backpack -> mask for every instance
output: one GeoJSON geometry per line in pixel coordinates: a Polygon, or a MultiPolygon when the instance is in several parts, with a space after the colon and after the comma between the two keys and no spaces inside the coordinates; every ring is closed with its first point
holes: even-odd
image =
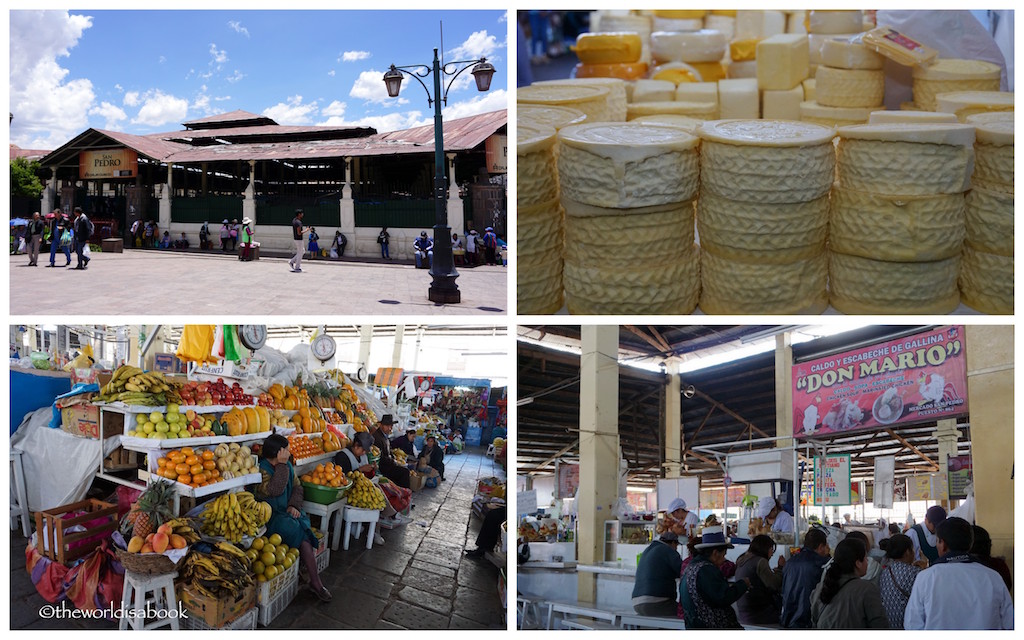
{"type": "Polygon", "coordinates": [[[86,240],[92,236],[94,232],[94,225],[91,220],[87,217],[83,216],[85,220],[86,240]]]}

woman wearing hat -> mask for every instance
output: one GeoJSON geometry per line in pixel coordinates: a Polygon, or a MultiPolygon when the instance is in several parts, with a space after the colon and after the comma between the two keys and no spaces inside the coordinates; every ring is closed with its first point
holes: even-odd
{"type": "Polygon", "coordinates": [[[444,452],[437,444],[436,434],[430,433],[426,438],[423,450],[419,452],[418,461],[418,466],[424,463],[437,471],[442,481],[445,481],[444,472],[445,466],[443,463],[444,452]]]}
{"type": "Polygon", "coordinates": [[[493,227],[486,227],[484,237],[482,238],[485,251],[485,256],[486,264],[491,265],[497,265],[497,261],[496,254],[498,246],[497,236],[494,232],[493,227]]]}
{"type": "Polygon", "coordinates": [[[679,536],[670,530],[663,533],[644,550],[639,559],[632,596],[632,605],[637,614],[647,616],[673,617],[677,614],[676,591],[676,579],[680,575],[682,560],[678,552],[679,536]]]}
{"type": "Polygon", "coordinates": [[[251,226],[252,220],[248,217],[244,217],[242,221],[243,226],[241,230],[242,251],[239,258],[242,261],[252,261],[251,251],[253,232],[251,226]]]}
{"type": "Polygon", "coordinates": [[[228,244],[231,238],[231,227],[228,219],[224,219],[220,231],[220,238],[223,252],[228,252],[228,244]]]}
{"type": "Polygon", "coordinates": [[[703,528],[700,544],[694,545],[697,554],[683,571],[679,587],[680,602],[684,611],[686,629],[742,629],[732,605],[749,589],[750,579],[746,578],[731,584],[722,576],[718,567],[726,561],[726,551],[734,547],[725,535],[721,526],[703,528]]]}

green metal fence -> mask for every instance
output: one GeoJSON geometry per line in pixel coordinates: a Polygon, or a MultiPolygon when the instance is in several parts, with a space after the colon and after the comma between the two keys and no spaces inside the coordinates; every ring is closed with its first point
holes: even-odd
{"type": "Polygon", "coordinates": [[[284,201],[276,198],[272,201],[257,198],[256,205],[256,219],[259,225],[275,225],[290,226],[297,208],[303,209],[303,224],[307,226],[320,226],[333,228],[340,227],[340,204],[338,200],[290,200],[284,201]]]}
{"type": "Polygon", "coordinates": [[[361,202],[356,200],[354,210],[356,227],[422,228],[428,228],[433,226],[435,222],[435,202],[432,198],[422,200],[388,200],[361,202]]]}
{"type": "Polygon", "coordinates": [[[206,196],[202,197],[186,197],[173,198],[171,202],[171,221],[178,223],[201,223],[205,222],[218,223],[224,219],[234,219],[241,220],[243,199],[238,196],[206,196]]]}

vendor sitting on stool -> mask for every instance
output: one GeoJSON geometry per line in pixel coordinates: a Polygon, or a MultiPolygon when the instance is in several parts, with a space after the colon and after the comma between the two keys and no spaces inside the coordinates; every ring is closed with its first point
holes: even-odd
{"type": "Polygon", "coordinates": [[[264,441],[259,466],[262,479],[255,493],[257,499],[268,502],[272,508],[272,515],[266,526],[268,535],[278,534],[287,546],[297,548],[310,580],[310,588],[321,601],[328,602],[333,596],[322,583],[317,570],[314,548],[319,544],[312,530],[308,516],[301,511],[304,495],[303,487],[289,459],[288,440],[281,435],[273,434],[264,441]]]}
{"type": "Polygon", "coordinates": [[[676,590],[676,580],[681,572],[682,558],[678,552],[679,540],[677,533],[670,530],[661,534],[660,538],[652,542],[643,552],[638,563],[632,597],[632,605],[637,614],[647,616],[675,617],[677,613],[676,590]]]}
{"type": "Polygon", "coordinates": [[[428,466],[436,470],[440,476],[441,480],[444,481],[444,466],[443,462],[444,452],[437,444],[436,437],[432,434],[427,436],[424,448],[420,453],[418,463],[420,465],[425,461],[428,466]]]}
{"type": "Polygon", "coordinates": [[[396,463],[392,458],[390,436],[393,429],[394,421],[392,414],[384,414],[377,428],[373,433],[373,439],[382,454],[378,464],[382,474],[397,485],[407,489],[411,487],[409,470],[403,466],[396,463]]]}
{"type": "Polygon", "coordinates": [[[367,455],[373,443],[373,438],[369,433],[361,432],[355,435],[349,446],[339,451],[334,458],[334,463],[342,467],[346,474],[354,470],[360,471],[368,478],[372,478],[375,473],[375,466],[369,462],[367,455]]]}

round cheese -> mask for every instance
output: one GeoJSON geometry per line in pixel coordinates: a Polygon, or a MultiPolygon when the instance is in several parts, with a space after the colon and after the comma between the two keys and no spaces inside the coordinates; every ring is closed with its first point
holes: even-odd
{"type": "Polygon", "coordinates": [[[884,57],[868,47],[858,42],[854,42],[844,39],[826,39],[822,44],[820,64],[833,68],[857,70],[882,70],[884,62],[884,57]]]}
{"type": "Polygon", "coordinates": [[[555,199],[550,201],[528,206],[517,206],[516,248],[519,267],[523,265],[524,257],[542,255],[545,259],[562,255],[564,231],[563,212],[559,200],[555,199]]]}
{"type": "Polygon", "coordinates": [[[712,62],[694,62],[690,63],[693,67],[699,73],[699,77],[702,82],[717,82],[722,79],[726,78],[726,68],[721,62],[716,61],[712,62]]]}
{"type": "Polygon", "coordinates": [[[1013,194],[1014,166],[1013,122],[979,125],[976,130],[977,140],[975,147],[976,160],[972,180],[973,185],[1013,194]]]}
{"type": "Polygon", "coordinates": [[[813,68],[824,63],[822,56],[824,42],[836,39],[849,41],[860,36],[859,30],[842,34],[818,34],[808,33],[809,55],[809,62],[813,68]]]}
{"type": "Polygon", "coordinates": [[[945,314],[953,312],[959,304],[960,298],[957,283],[960,255],[943,260],[928,262],[892,262],[847,255],[829,251],[829,300],[836,310],[848,314],[945,314]]]}
{"type": "Polygon", "coordinates": [[[630,264],[650,261],[652,255],[669,260],[682,257],[694,245],[694,207],[692,201],[659,206],[630,209],[611,209],[591,206],[564,199],[566,216],[565,225],[566,240],[565,259],[581,266],[599,266],[607,263],[609,256],[614,256],[614,261],[630,264]]]}
{"type": "MultiPolygon", "coordinates": [[[[605,116],[599,119],[588,114],[588,122],[606,121],[619,122],[624,121],[627,101],[627,82],[621,79],[604,77],[600,78],[578,78],[542,81],[534,82],[530,87],[556,87],[560,86],[601,88],[607,91],[605,98],[605,116]]],[[[517,89],[517,94],[522,92],[523,88],[517,89]]],[[[580,108],[567,105],[574,108],[580,108]]]]}
{"type": "Polygon", "coordinates": [[[700,258],[696,247],[692,246],[681,259],[664,260],[652,255],[648,263],[629,266],[618,264],[584,267],[567,262],[565,266],[566,303],[571,314],[689,314],[696,308],[700,290],[700,258]]]}
{"type": "Polygon", "coordinates": [[[830,11],[810,10],[809,15],[808,31],[813,34],[843,34],[860,32],[863,26],[863,12],[859,10],[830,11]]]}
{"type": "Polygon", "coordinates": [[[635,81],[630,102],[635,103],[657,101],[672,101],[675,95],[676,87],[675,83],[664,80],[657,80],[642,79],[635,81]]]}
{"type": "Polygon", "coordinates": [[[613,63],[634,63],[640,60],[642,52],[642,41],[638,33],[622,32],[606,32],[594,33],[581,33],[577,38],[575,49],[576,55],[582,63],[608,64],[613,63]]]}
{"type": "Polygon", "coordinates": [[[937,109],[936,95],[942,93],[966,91],[999,91],[1000,87],[1001,68],[997,65],[986,61],[958,59],[938,59],[933,64],[925,66],[914,66],[913,71],[913,90],[914,102],[923,109],[933,111],[937,109]]]}
{"type": "Polygon", "coordinates": [[[701,247],[701,288],[700,309],[707,314],[722,315],[755,314],[761,315],[820,314],[827,308],[827,294],[826,289],[827,265],[825,254],[785,264],[763,264],[730,260],[716,255],[701,247]]]}
{"type": "Polygon", "coordinates": [[[517,125],[517,205],[522,207],[558,199],[558,181],[553,148],[557,139],[557,134],[554,128],[549,126],[525,123],[517,125]]]}
{"type": "Polygon", "coordinates": [[[896,262],[916,262],[940,260],[959,255],[965,234],[964,216],[965,204],[962,195],[897,196],[885,195],[847,189],[836,186],[831,193],[831,207],[829,217],[829,242],[830,250],[849,255],[896,262]]]}
{"type": "Polygon", "coordinates": [[[1014,253],[1014,194],[978,188],[974,187],[966,196],[966,243],[978,251],[1012,257],[1014,253]]]}
{"type": "Polygon", "coordinates": [[[978,126],[984,124],[999,122],[1014,122],[1014,111],[994,111],[991,112],[972,114],[966,117],[966,123],[978,126]]]}
{"type": "Polygon", "coordinates": [[[609,109],[609,90],[605,87],[585,85],[581,83],[563,84],[555,84],[536,83],[517,89],[517,104],[529,104],[549,106],[562,106],[576,109],[584,113],[589,121],[602,122],[608,121],[612,118],[609,109]]]}
{"type": "Polygon", "coordinates": [[[947,93],[938,93],[935,97],[936,106],[935,110],[955,114],[961,122],[966,122],[966,118],[972,115],[981,113],[1014,111],[1014,96],[1013,92],[987,91],[956,91],[947,93]]]}
{"type": "MultiPolygon", "coordinates": [[[[820,104],[816,101],[806,101],[800,104],[800,120],[804,122],[830,127],[835,127],[866,123],[873,109],[869,107],[831,107],[820,104]]],[[[815,93],[817,93],[817,88],[815,83],[815,93]]]]}
{"type": "Polygon", "coordinates": [[[597,28],[602,31],[629,32],[637,33],[643,42],[643,46],[640,61],[650,63],[651,57],[649,43],[652,27],[651,17],[644,15],[627,15],[602,13],[597,28]]]}
{"type": "Polygon", "coordinates": [[[689,64],[681,62],[669,62],[658,65],[651,70],[651,79],[669,81],[679,85],[685,83],[696,83],[701,82],[701,75],[696,68],[689,64]]]}
{"type": "Polygon", "coordinates": [[[586,122],[587,115],[580,110],[567,107],[535,105],[522,104],[517,106],[517,127],[532,125],[536,126],[540,125],[553,127],[556,131],[562,127],[586,122]]]}
{"type": "Polygon", "coordinates": [[[966,246],[962,257],[959,278],[959,286],[963,303],[976,310],[990,314],[1011,315],[1014,311],[1014,261],[1012,257],[996,255],[978,251],[966,246]]]}
{"type": "Polygon", "coordinates": [[[825,251],[828,221],[829,199],[826,195],[810,202],[778,203],[743,202],[724,198],[702,188],[698,199],[697,226],[702,248],[706,251],[727,259],[743,262],[783,264],[820,255],[825,251]]]}
{"type": "Polygon", "coordinates": [[[578,63],[574,69],[576,78],[584,79],[591,78],[611,78],[628,81],[635,80],[644,77],[648,69],[647,62],[635,62],[633,63],[609,63],[605,64],[591,63],[578,63]]]}
{"type": "Polygon", "coordinates": [[[816,102],[825,106],[851,108],[880,106],[884,103],[885,76],[882,70],[846,69],[820,66],[815,77],[816,90],[816,102]]]}
{"type": "Polygon", "coordinates": [[[704,20],[699,18],[695,19],[679,19],[665,18],[654,16],[652,20],[652,34],[661,31],[696,31],[704,28],[704,20]]]}
{"type": "Polygon", "coordinates": [[[703,120],[687,116],[672,114],[655,114],[653,115],[641,116],[631,120],[631,122],[640,123],[651,123],[662,124],[680,127],[689,133],[695,135],[697,127],[705,121],[703,120]]]}
{"type": "Polygon", "coordinates": [[[561,259],[551,261],[552,267],[556,265],[559,269],[557,273],[546,278],[538,277],[526,279],[536,274],[524,274],[521,267],[517,269],[517,315],[545,315],[557,313],[563,307],[563,280],[561,259]]]}
{"type": "Polygon", "coordinates": [[[662,62],[680,61],[689,63],[698,62],[718,62],[724,57],[728,43],[724,34],[719,31],[708,29],[702,29],[698,31],[681,32],[677,31],[656,31],[650,35],[650,46],[652,57],[656,60],[662,62]]]}
{"type": "Polygon", "coordinates": [[[654,115],[679,115],[706,120],[714,119],[718,114],[718,105],[714,103],[702,102],[661,101],[657,102],[634,103],[627,106],[627,120],[632,121],[643,116],[654,115]]]}
{"type": "Polygon", "coordinates": [[[558,134],[561,148],[558,163],[562,196],[585,204],[613,208],[626,208],[657,205],[690,200],[696,192],[699,171],[697,149],[698,139],[677,127],[652,124],[622,123],[595,123],[563,128],[558,134]]]}
{"type": "Polygon", "coordinates": [[[870,116],[867,124],[884,124],[905,123],[928,124],[956,124],[958,121],[955,115],[937,112],[919,111],[908,111],[904,110],[896,111],[883,110],[881,111],[873,111],[870,116]]]}
{"type": "Polygon", "coordinates": [[[808,147],[831,143],[835,133],[824,127],[791,121],[753,120],[718,120],[705,123],[700,127],[699,133],[702,139],[727,144],[760,147],[808,147]]]}

